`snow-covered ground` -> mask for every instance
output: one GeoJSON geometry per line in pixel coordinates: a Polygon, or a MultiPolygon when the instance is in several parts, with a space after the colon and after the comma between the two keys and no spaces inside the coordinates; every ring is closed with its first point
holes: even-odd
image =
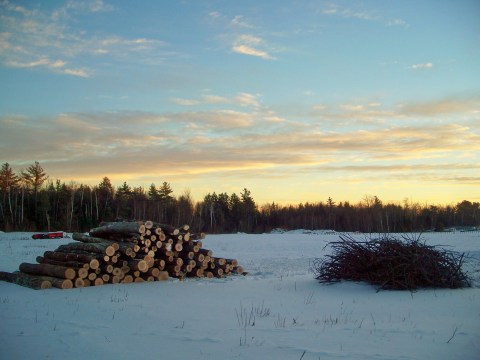
{"type": "MultiPolygon", "coordinates": [[[[320,285],[309,270],[310,261],[328,252],[327,243],[338,239],[338,235],[329,232],[297,232],[256,235],[208,235],[203,246],[214,251],[214,255],[237,259],[250,275],[210,280],[204,279],[172,280],[161,282],[105,286],[66,290],[34,290],[0,281],[0,359],[97,359],[108,360],[131,359],[293,359],[436,359],[480,359],[480,233],[423,234],[426,243],[448,246],[457,251],[468,252],[472,258],[467,267],[474,279],[474,288],[456,290],[386,291],[376,292],[375,288],[365,284],[347,282],[331,285],[320,285]]],[[[32,240],[29,233],[1,233],[0,238],[0,271],[16,271],[20,262],[35,262],[35,257],[73,240],[32,240]]]]}

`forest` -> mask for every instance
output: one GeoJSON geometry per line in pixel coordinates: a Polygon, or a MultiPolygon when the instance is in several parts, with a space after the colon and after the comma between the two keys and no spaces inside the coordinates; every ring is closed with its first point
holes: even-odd
{"type": "Polygon", "coordinates": [[[59,179],[51,180],[38,161],[17,174],[8,163],[2,164],[0,172],[0,231],[49,231],[84,232],[104,221],[111,221],[116,219],[135,220],[147,219],[162,223],[177,225],[189,224],[195,231],[210,233],[232,233],[236,232],[257,233],[269,232],[273,229],[328,229],[340,232],[355,231],[368,233],[379,232],[444,231],[451,228],[474,229],[480,225],[480,203],[463,200],[454,205],[435,205],[414,203],[407,199],[400,203],[384,203],[376,196],[366,195],[359,203],[337,202],[329,196],[325,201],[310,202],[293,205],[281,205],[273,203],[258,205],[249,190],[245,188],[238,194],[209,193],[200,201],[194,202],[188,189],[179,195],[175,195],[171,185],[165,181],[159,186],[153,183],[147,188],[129,186],[126,182],[115,188],[108,177],[104,177],[98,185],[92,186],[71,182],[67,184],[59,179]]]}

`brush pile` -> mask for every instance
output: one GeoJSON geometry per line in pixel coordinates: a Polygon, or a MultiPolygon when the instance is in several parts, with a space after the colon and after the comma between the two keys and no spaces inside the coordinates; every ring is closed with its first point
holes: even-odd
{"type": "Polygon", "coordinates": [[[0,272],[0,280],[6,281],[37,289],[55,287],[64,289],[96,285],[165,280],[171,277],[182,279],[189,277],[219,278],[234,274],[243,274],[243,269],[236,260],[214,257],[211,250],[203,249],[201,241],[206,235],[190,233],[188,224],[178,229],[170,225],[155,223],[151,221],[139,222],[119,222],[103,223],[100,227],[92,229],[88,234],[73,233],[72,238],[77,241],[60,246],[54,251],[46,251],[43,255],[36,258],[37,264],[21,263],[18,271],[13,273],[0,272]]]}
{"type": "Polygon", "coordinates": [[[332,242],[328,244],[333,250],[331,255],[327,255],[322,259],[315,259],[312,264],[312,269],[316,279],[323,283],[334,283],[342,280],[363,281],[377,286],[379,291],[384,289],[389,290],[408,290],[412,291],[421,288],[456,288],[469,287],[470,283],[466,274],[461,271],[465,260],[465,254],[461,254],[424,244],[419,239],[403,237],[402,240],[387,235],[380,239],[358,241],[348,235],[341,235],[339,242],[332,242]]]}

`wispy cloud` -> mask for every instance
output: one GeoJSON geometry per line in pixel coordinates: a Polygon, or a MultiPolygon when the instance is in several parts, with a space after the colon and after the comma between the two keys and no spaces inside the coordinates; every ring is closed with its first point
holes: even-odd
{"type": "Polygon", "coordinates": [[[133,54],[142,52],[144,56],[150,54],[153,58],[166,44],[162,41],[157,39],[139,38],[126,38],[115,35],[89,35],[81,29],[75,30],[70,25],[75,22],[75,17],[78,12],[94,13],[110,11],[114,8],[100,0],[92,1],[68,1],[64,6],[48,11],[38,7],[30,9],[6,1],[0,2],[0,21],[2,25],[0,33],[0,60],[4,66],[22,68],[33,68],[46,70],[57,73],[81,77],[90,77],[96,72],[95,68],[84,66],[85,60],[108,54],[110,61],[126,61],[134,59],[133,54]]]}
{"type": "Polygon", "coordinates": [[[240,54],[257,57],[267,60],[275,60],[275,58],[264,49],[265,45],[263,39],[259,37],[247,34],[244,34],[239,36],[234,40],[232,48],[233,51],[240,54]]]}
{"type": "Polygon", "coordinates": [[[367,21],[375,22],[383,24],[387,26],[393,26],[408,27],[409,25],[405,20],[400,18],[388,19],[381,13],[376,10],[367,9],[357,4],[353,4],[349,7],[334,3],[329,3],[325,5],[323,3],[320,8],[316,12],[327,16],[335,16],[347,19],[357,19],[367,21]]]}
{"type": "Polygon", "coordinates": [[[21,62],[17,60],[11,59],[6,61],[5,64],[6,66],[16,68],[44,68],[48,69],[53,72],[57,73],[61,73],[75,76],[80,77],[87,78],[91,76],[93,72],[92,70],[88,70],[84,68],[73,68],[67,67],[67,62],[60,60],[53,61],[47,58],[42,58],[33,61],[25,62],[21,62]]]}
{"type": "Polygon", "coordinates": [[[469,115],[477,113],[480,113],[480,95],[473,95],[475,96],[453,97],[445,98],[427,102],[423,102],[403,104],[399,105],[399,113],[407,115],[417,115],[429,117],[443,115],[450,115],[455,113],[469,115]]]}
{"type": "Polygon", "coordinates": [[[235,27],[247,29],[251,29],[255,27],[247,21],[242,15],[236,15],[231,21],[231,25],[235,27]]]}
{"type": "Polygon", "coordinates": [[[427,62],[425,63],[420,63],[414,64],[410,66],[410,69],[415,70],[427,70],[432,69],[434,68],[434,64],[431,62],[427,62]]]}
{"type": "Polygon", "coordinates": [[[326,5],[322,5],[320,9],[318,10],[321,14],[326,15],[331,15],[340,16],[346,18],[356,18],[364,20],[372,20],[378,17],[374,12],[361,9],[355,9],[341,6],[337,4],[330,3],[326,5]]]}
{"type": "Polygon", "coordinates": [[[208,21],[212,24],[222,29],[222,33],[217,37],[227,42],[233,52],[244,55],[256,57],[266,60],[276,60],[275,56],[272,55],[273,47],[269,45],[265,38],[265,34],[262,35],[262,31],[261,27],[255,25],[242,15],[237,15],[230,17],[217,11],[208,12],[208,21]]]}
{"type": "MultiPolygon", "coordinates": [[[[408,171],[417,165],[423,171],[432,171],[433,163],[446,169],[453,165],[457,177],[472,178],[471,172],[478,170],[478,154],[480,150],[480,134],[477,128],[466,125],[461,119],[476,117],[472,111],[478,104],[475,99],[447,103],[447,108],[436,107],[445,101],[428,104],[411,104],[389,109],[377,101],[355,102],[337,105],[319,105],[318,110],[326,117],[332,113],[338,119],[363,115],[379,118],[390,112],[398,118],[405,118],[404,122],[378,122],[370,128],[326,127],[324,122],[306,124],[280,117],[272,110],[261,106],[257,94],[239,93],[232,96],[218,96],[218,99],[229,99],[222,109],[157,113],[147,112],[110,112],[61,114],[55,117],[43,118],[19,116],[5,116],[0,118],[1,136],[0,148],[3,158],[15,165],[31,162],[32,153],[50,168],[58,165],[59,173],[104,175],[124,169],[150,176],[156,175],[152,168],[168,169],[170,174],[215,173],[226,171],[241,171],[251,176],[263,168],[279,176],[285,166],[296,173],[305,167],[344,171],[356,176],[359,171],[408,171]],[[452,110],[459,113],[458,122],[442,123],[428,120],[436,114],[452,114],[452,110]],[[50,139],[47,147],[43,141],[46,137],[50,139]],[[415,120],[424,116],[425,121],[415,120]],[[51,137],[53,131],[57,136],[51,137]]],[[[209,101],[200,97],[194,101],[209,101]]]]}
{"type": "Polygon", "coordinates": [[[409,27],[409,25],[405,20],[398,18],[394,19],[392,19],[387,21],[386,24],[389,26],[396,26],[405,27],[409,27]]]}
{"type": "Polygon", "coordinates": [[[234,96],[230,97],[222,96],[211,94],[204,94],[196,98],[191,99],[179,98],[173,98],[172,101],[178,105],[189,106],[193,106],[209,104],[225,104],[236,105],[241,107],[245,107],[258,108],[261,106],[258,94],[254,94],[242,92],[234,96]]]}

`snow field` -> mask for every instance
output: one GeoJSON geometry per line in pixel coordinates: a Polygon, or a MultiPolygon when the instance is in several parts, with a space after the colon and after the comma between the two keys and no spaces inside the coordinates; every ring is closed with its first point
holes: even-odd
{"type": "MultiPolygon", "coordinates": [[[[280,234],[244,235],[207,235],[203,247],[213,250],[214,256],[236,258],[250,275],[219,279],[188,279],[183,282],[172,280],[162,282],[104,286],[67,290],[33,290],[0,281],[0,359],[134,359],[326,359],[477,359],[480,352],[480,260],[480,233],[424,234],[427,243],[451,246],[454,250],[470,252],[472,259],[468,266],[475,280],[476,287],[459,290],[423,290],[413,293],[401,291],[380,291],[368,285],[348,282],[331,285],[320,285],[309,271],[310,261],[327,253],[325,246],[329,241],[336,241],[338,236],[319,233],[305,234],[295,232],[280,234]]],[[[20,262],[35,262],[35,257],[73,240],[31,240],[29,233],[0,233],[0,271],[16,271],[20,262]]]]}

